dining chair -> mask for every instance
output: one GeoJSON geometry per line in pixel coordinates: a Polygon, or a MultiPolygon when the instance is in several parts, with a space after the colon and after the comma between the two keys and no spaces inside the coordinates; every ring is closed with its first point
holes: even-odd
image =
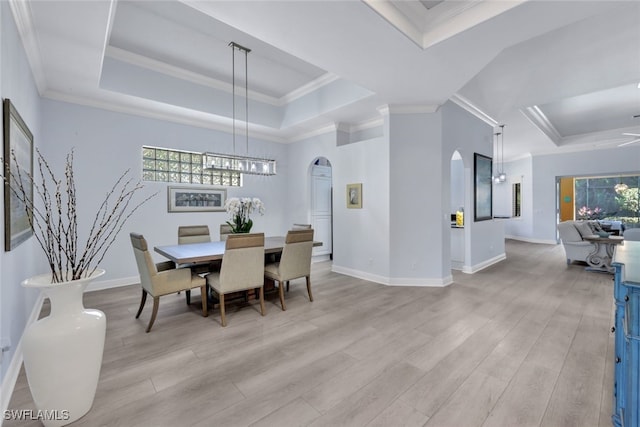
{"type": "Polygon", "coordinates": [[[626,229],[623,234],[624,240],[631,241],[640,241],[640,228],[633,228],[631,229],[626,229]]]}
{"type": "Polygon", "coordinates": [[[226,240],[227,236],[230,234],[232,234],[232,227],[228,224],[224,223],[226,224],[220,224],[220,240],[222,241],[226,240]]]}
{"type": "MultiPolygon", "coordinates": [[[[178,244],[202,243],[211,241],[210,236],[209,227],[206,225],[190,225],[186,226],[178,226],[178,244]]],[[[215,269],[217,267],[211,263],[189,263],[187,264],[182,264],[178,265],[178,268],[189,268],[194,273],[198,274],[207,273],[215,269]]],[[[190,289],[185,292],[187,305],[190,305],[190,289]]]]}
{"type": "Polygon", "coordinates": [[[226,326],[225,305],[225,295],[230,293],[255,289],[259,290],[259,298],[261,315],[265,316],[264,293],[264,244],[265,240],[264,233],[243,233],[239,234],[229,234],[226,240],[220,271],[211,273],[206,276],[207,282],[213,292],[218,295],[219,301],[222,327],[226,326]]]}
{"type": "Polygon", "coordinates": [[[310,229],[312,228],[311,224],[306,224],[294,223],[291,229],[294,230],[301,230],[310,229]]]}
{"type": "Polygon", "coordinates": [[[135,318],[139,318],[145,304],[148,293],[154,300],[151,318],[145,332],[149,332],[156,318],[159,304],[159,298],[164,295],[175,293],[184,290],[188,290],[199,287],[201,291],[202,307],[202,316],[207,317],[207,307],[206,280],[196,274],[194,274],[188,269],[176,269],[175,264],[171,261],[154,264],[148,249],[146,239],[140,234],[131,232],[130,237],[133,248],[140,277],[140,281],[142,288],[142,293],[140,305],[135,318]]]}
{"type": "Polygon", "coordinates": [[[298,278],[305,277],[309,299],[313,302],[310,277],[310,270],[314,230],[312,229],[305,229],[301,230],[292,230],[288,231],[285,241],[280,262],[266,265],[264,273],[265,277],[278,282],[279,295],[282,311],[286,310],[284,298],[284,287],[285,282],[288,290],[289,281],[298,278]]]}

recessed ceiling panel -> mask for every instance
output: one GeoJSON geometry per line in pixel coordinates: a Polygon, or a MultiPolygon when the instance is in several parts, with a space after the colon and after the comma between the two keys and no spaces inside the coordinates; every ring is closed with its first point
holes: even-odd
{"type": "MultiPolygon", "coordinates": [[[[327,72],[231,27],[184,4],[174,1],[141,1],[139,2],[118,2],[110,38],[109,45],[157,61],[227,83],[231,83],[231,49],[228,44],[233,41],[250,49],[248,70],[250,89],[268,96],[279,98],[313,81],[327,72]]],[[[236,53],[236,77],[244,79],[244,59],[236,53]]]]}
{"type": "Polygon", "coordinates": [[[563,99],[558,101],[538,106],[560,134],[565,137],[620,128],[627,128],[638,124],[638,119],[633,119],[633,111],[640,115],[640,89],[637,88],[637,83],[563,99]]]}

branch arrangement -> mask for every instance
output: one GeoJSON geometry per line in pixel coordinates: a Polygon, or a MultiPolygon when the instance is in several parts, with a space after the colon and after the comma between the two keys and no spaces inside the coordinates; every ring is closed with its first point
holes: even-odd
{"type": "Polygon", "coordinates": [[[10,153],[15,167],[5,178],[11,191],[23,204],[35,236],[47,259],[52,273],[52,282],[57,283],[81,278],[94,272],[102,260],[126,222],[137,209],[158,193],[153,194],[138,203],[133,203],[134,196],[143,186],[140,181],[135,182],[129,176],[130,170],[126,170],[116,181],[105,197],[95,214],[84,248],[81,253],[78,241],[78,218],[76,192],[73,164],[74,154],[73,150],[67,154],[63,179],[56,176],[43,156],[37,148],[37,165],[41,181],[19,167],[15,152],[10,153]],[[33,184],[33,198],[29,189],[33,184]]]}

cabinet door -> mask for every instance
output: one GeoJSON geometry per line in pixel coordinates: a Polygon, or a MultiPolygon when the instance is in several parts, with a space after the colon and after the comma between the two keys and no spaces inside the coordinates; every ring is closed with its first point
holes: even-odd
{"type": "Polygon", "coordinates": [[[312,215],[331,216],[331,178],[323,176],[313,176],[312,181],[312,215]]]}
{"type": "Polygon", "coordinates": [[[313,255],[326,255],[332,253],[332,243],[331,220],[331,216],[314,216],[312,219],[312,225],[314,229],[314,240],[323,242],[322,246],[313,248],[313,255]]]}
{"type": "Polygon", "coordinates": [[[332,196],[331,177],[323,174],[312,176],[312,191],[311,222],[314,229],[314,240],[323,242],[321,247],[314,247],[313,255],[327,255],[332,253],[332,196]]]}

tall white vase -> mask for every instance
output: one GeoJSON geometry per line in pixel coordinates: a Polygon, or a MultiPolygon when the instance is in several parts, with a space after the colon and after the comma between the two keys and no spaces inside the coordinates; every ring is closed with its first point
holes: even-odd
{"type": "Polygon", "coordinates": [[[45,426],[60,426],[68,424],[80,418],[88,412],[93,403],[102,362],[106,328],[106,316],[102,311],[83,308],[83,293],[88,283],[104,274],[105,270],[98,269],[86,278],[60,283],[51,283],[51,274],[45,274],[33,277],[22,282],[22,286],[29,288],[38,288],[50,299],[51,307],[50,315],[35,322],[26,329],[22,340],[25,368],[30,389],[40,418],[45,426]]]}

